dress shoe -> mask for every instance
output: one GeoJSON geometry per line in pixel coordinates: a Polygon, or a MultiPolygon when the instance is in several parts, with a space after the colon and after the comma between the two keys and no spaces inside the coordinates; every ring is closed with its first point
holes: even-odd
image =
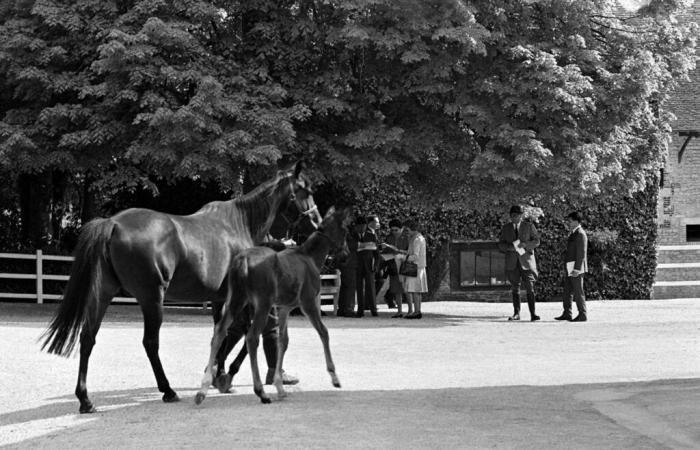
{"type": "Polygon", "coordinates": [[[587,317],[583,315],[579,314],[574,318],[570,321],[575,322],[585,322],[587,321],[587,317]]]}
{"type": "Polygon", "coordinates": [[[397,306],[393,301],[391,302],[387,302],[387,307],[390,309],[396,309],[397,307],[397,306]]]}
{"type": "Polygon", "coordinates": [[[562,321],[571,321],[572,319],[573,318],[569,315],[563,314],[561,316],[555,317],[555,320],[562,321]]]}
{"type": "Polygon", "coordinates": [[[510,321],[518,321],[520,320],[520,316],[519,314],[515,314],[507,319],[510,321]]]}
{"type": "Polygon", "coordinates": [[[362,312],[359,312],[355,313],[354,317],[359,318],[360,318],[364,317],[364,313],[362,312]]]}
{"type": "Polygon", "coordinates": [[[536,315],[532,315],[531,317],[531,321],[538,321],[540,320],[540,316],[536,315]]]}
{"type": "Polygon", "coordinates": [[[401,313],[398,313],[390,317],[395,318],[401,318],[405,316],[401,313]]]}
{"type": "MultiPolygon", "coordinates": [[[[282,369],[282,379],[284,385],[295,385],[300,382],[298,378],[288,374],[282,369]]],[[[275,370],[269,368],[266,377],[265,384],[270,385],[274,383],[274,378],[275,370]]]]}
{"type": "Polygon", "coordinates": [[[371,311],[371,315],[374,317],[377,317],[378,316],[378,312],[376,310],[372,310],[374,311],[371,311]]]}

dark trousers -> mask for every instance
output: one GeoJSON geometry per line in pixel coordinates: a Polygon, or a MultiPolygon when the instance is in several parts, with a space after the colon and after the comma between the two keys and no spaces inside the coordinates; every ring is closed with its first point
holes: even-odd
{"type": "Polygon", "coordinates": [[[583,287],[584,275],[582,274],[576,277],[566,276],[564,282],[564,288],[563,303],[564,315],[572,316],[572,297],[576,304],[580,316],[587,317],[587,310],[583,287]]]}
{"type": "MultiPolygon", "coordinates": [[[[235,346],[246,334],[251,324],[253,312],[253,308],[248,304],[234,319],[227,331],[226,337],[217,354],[217,375],[221,374],[225,369],[225,361],[227,356],[235,346]]],[[[265,326],[262,332],[263,348],[268,368],[272,369],[276,368],[277,354],[278,323],[275,308],[272,308],[265,326]]],[[[248,353],[245,343],[235,359],[231,364],[229,370],[229,375],[235,375],[239,370],[248,353]]]]}
{"type": "Polygon", "coordinates": [[[340,287],[338,303],[338,311],[344,313],[353,313],[355,306],[355,299],[357,287],[357,269],[356,265],[351,267],[345,267],[341,269],[340,280],[340,287]]]}
{"type": "Polygon", "coordinates": [[[536,300],[534,290],[534,285],[536,280],[536,276],[532,271],[523,269],[519,263],[514,269],[507,271],[507,278],[511,285],[514,314],[520,314],[521,305],[520,296],[520,290],[521,282],[526,291],[528,305],[531,316],[535,316],[535,304],[536,300]]]}
{"type": "Polygon", "coordinates": [[[360,261],[357,273],[357,314],[363,314],[364,310],[368,309],[375,313],[377,311],[375,293],[375,275],[370,264],[360,261]]]}

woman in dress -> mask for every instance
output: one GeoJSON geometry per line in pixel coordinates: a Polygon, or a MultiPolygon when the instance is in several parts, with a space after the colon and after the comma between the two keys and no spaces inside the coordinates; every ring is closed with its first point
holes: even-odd
{"type": "Polygon", "coordinates": [[[428,287],[426,269],[426,243],[425,239],[420,233],[414,220],[409,219],[404,224],[404,230],[408,237],[409,245],[406,260],[417,264],[417,276],[413,277],[403,276],[403,287],[408,299],[409,308],[413,305],[413,313],[406,314],[405,319],[418,319],[422,318],[421,306],[422,294],[428,292],[428,287]]]}

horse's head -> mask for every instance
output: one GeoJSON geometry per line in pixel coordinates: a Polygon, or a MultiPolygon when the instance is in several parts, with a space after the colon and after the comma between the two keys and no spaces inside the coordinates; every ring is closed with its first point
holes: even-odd
{"type": "Polygon", "coordinates": [[[297,213],[295,218],[289,221],[296,226],[303,218],[308,218],[314,228],[318,228],[322,220],[321,216],[313,198],[313,189],[311,181],[303,171],[303,164],[300,160],[295,165],[292,171],[288,171],[283,178],[284,182],[288,182],[289,192],[289,201],[287,206],[294,205],[297,213]]]}
{"type": "Polygon", "coordinates": [[[349,255],[349,251],[346,239],[349,225],[352,221],[352,208],[347,208],[335,209],[335,207],[330,207],[318,228],[318,231],[326,235],[333,245],[331,253],[341,264],[349,255]]]}

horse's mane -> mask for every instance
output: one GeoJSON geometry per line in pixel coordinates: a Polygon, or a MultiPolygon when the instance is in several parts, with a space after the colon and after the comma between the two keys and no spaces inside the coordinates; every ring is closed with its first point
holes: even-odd
{"type": "Polygon", "coordinates": [[[249,233],[255,243],[259,243],[268,233],[274,221],[276,213],[282,202],[286,201],[288,197],[280,192],[288,186],[292,187],[291,180],[287,180],[293,175],[287,171],[278,171],[275,177],[262,183],[250,192],[232,200],[210,202],[197,212],[224,216],[228,223],[237,230],[249,233]]]}

